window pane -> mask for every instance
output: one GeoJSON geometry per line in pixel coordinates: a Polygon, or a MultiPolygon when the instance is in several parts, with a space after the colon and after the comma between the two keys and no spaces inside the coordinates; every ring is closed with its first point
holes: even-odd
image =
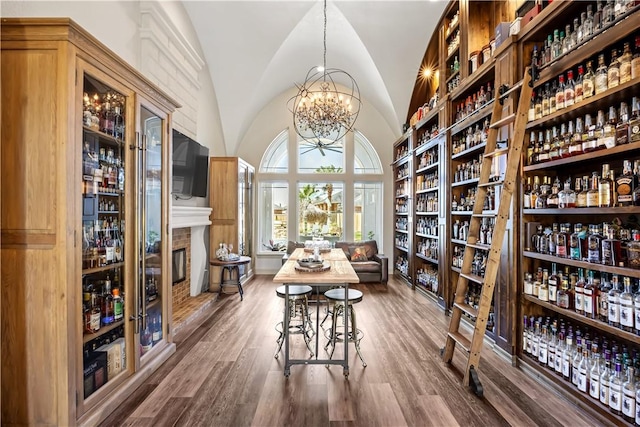
{"type": "Polygon", "coordinates": [[[344,153],[343,140],[339,141],[329,145],[316,144],[305,141],[299,141],[298,145],[299,173],[313,173],[322,168],[334,168],[334,170],[338,170],[342,173],[344,169],[344,153]]]}
{"type": "Polygon", "coordinates": [[[261,205],[259,211],[261,214],[259,222],[260,226],[260,252],[285,250],[288,239],[288,184],[285,182],[261,182],[259,185],[259,202],[261,205]]]}
{"type": "Polygon", "coordinates": [[[382,166],[378,155],[376,151],[363,134],[355,130],[354,135],[354,174],[382,174],[382,166]]]}
{"type": "Polygon", "coordinates": [[[341,182],[333,182],[319,183],[298,183],[298,208],[299,236],[298,240],[302,241],[309,240],[313,237],[321,237],[326,240],[333,241],[341,240],[343,227],[343,194],[344,184],[341,182]]]}
{"type": "Polygon", "coordinates": [[[354,240],[377,240],[379,248],[382,246],[382,209],[383,205],[382,198],[382,182],[363,182],[354,184],[354,240]]]}
{"type": "Polygon", "coordinates": [[[288,151],[287,147],[288,141],[288,131],[284,130],[274,139],[267,149],[261,161],[260,172],[275,173],[286,173],[288,170],[288,151]]]}

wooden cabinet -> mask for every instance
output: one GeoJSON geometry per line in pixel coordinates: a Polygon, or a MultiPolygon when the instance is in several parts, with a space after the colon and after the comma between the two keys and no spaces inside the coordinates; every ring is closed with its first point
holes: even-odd
{"type": "Polygon", "coordinates": [[[412,136],[410,130],[394,143],[394,163],[392,164],[394,176],[394,249],[393,254],[394,272],[404,278],[408,285],[413,288],[412,249],[413,221],[413,208],[411,204],[413,188],[412,183],[412,136]]]}
{"type": "MultiPolygon", "coordinates": [[[[253,253],[252,243],[253,239],[252,233],[256,211],[254,207],[254,198],[255,170],[253,166],[238,157],[210,157],[209,181],[211,214],[210,239],[211,257],[216,257],[216,251],[221,244],[233,245],[232,253],[252,257],[253,253]]],[[[251,263],[241,267],[241,279],[243,283],[253,276],[254,259],[251,263]]],[[[211,274],[211,283],[218,285],[220,277],[219,269],[213,268],[211,274]]]]}
{"type": "Polygon", "coordinates": [[[170,333],[169,269],[168,188],[171,112],[179,105],[69,19],[17,19],[2,19],[2,156],[1,181],[2,220],[1,225],[2,299],[2,421],[8,424],[72,425],[78,423],[97,424],[126,399],[175,349],[170,333]],[[109,284],[121,292],[108,292],[109,284]]]}

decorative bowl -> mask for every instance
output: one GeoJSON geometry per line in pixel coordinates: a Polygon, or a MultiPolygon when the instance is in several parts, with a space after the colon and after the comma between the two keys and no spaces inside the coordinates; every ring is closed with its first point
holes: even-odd
{"type": "Polygon", "coordinates": [[[323,259],[315,260],[311,258],[303,258],[297,260],[298,265],[302,267],[309,268],[321,268],[323,265],[323,259]]]}

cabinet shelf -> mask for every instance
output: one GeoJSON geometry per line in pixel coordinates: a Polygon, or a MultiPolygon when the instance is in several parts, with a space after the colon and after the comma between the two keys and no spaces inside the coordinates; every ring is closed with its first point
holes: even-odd
{"type": "Polygon", "coordinates": [[[408,230],[396,229],[395,228],[395,232],[404,234],[408,234],[408,230]]]}
{"type": "Polygon", "coordinates": [[[407,194],[403,194],[399,195],[396,195],[395,198],[398,199],[404,199],[409,198],[409,195],[407,194]]]}
{"type": "Polygon", "coordinates": [[[119,211],[99,211],[96,213],[101,214],[119,214],[119,211]]]}
{"type": "Polygon", "coordinates": [[[85,344],[95,339],[96,339],[109,332],[124,324],[124,319],[106,326],[102,326],[99,330],[94,333],[85,333],[83,336],[83,344],[85,344]]]}
{"type": "Polygon", "coordinates": [[[113,136],[100,131],[83,125],[83,131],[87,133],[95,135],[99,138],[101,143],[106,143],[113,146],[119,147],[123,145],[124,141],[113,136]]]}
{"type": "Polygon", "coordinates": [[[403,165],[403,164],[408,162],[410,158],[410,154],[408,154],[404,156],[395,160],[392,164],[392,166],[398,166],[403,165]]]}
{"type": "Polygon", "coordinates": [[[525,250],[522,255],[526,258],[535,259],[543,261],[576,267],[590,270],[594,270],[640,279],[640,270],[626,267],[621,267],[609,266],[601,264],[590,263],[585,261],[574,260],[569,258],[563,258],[525,250]]]}
{"type": "Polygon", "coordinates": [[[460,20],[459,20],[448,30],[449,31],[445,30],[445,38],[448,39],[453,35],[454,35],[460,24],[460,20]]]}
{"type": "Polygon", "coordinates": [[[451,157],[452,160],[471,155],[480,151],[484,151],[484,149],[486,146],[486,142],[484,142],[479,144],[472,147],[468,148],[461,152],[453,155],[451,157]]]}
{"type": "Polygon", "coordinates": [[[408,212],[396,212],[395,215],[398,216],[408,216],[408,212]]]}
{"type": "Polygon", "coordinates": [[[478,183],[480,179],[478,178],[473,178],[471,179],[462,181],[454,182],[451,184],[451,188],[452,187],[466,186],[476,184],[478,183]]]}
{"type": "Polygon", "coordinates": [[[435,192],[439,191],[439,187],[434,187],[430,188],[421,190],[416,190],[416,194],[422,194],[431,192],[435,192]]]}
{"type": "Polygon", "coordinates": [[[425,238],[438,239],[438,236],[436,235],[425,234],[416,232],[416,236],[425,238]]]}
{"type": "Polygon", "coordinates": [[[541,118],[527,123],[526,129],[530,129],[546,127],[553,125],[559,125],[569,120],[573,120],[588,113],[594,113],[600,109],[607,111],[609,106],[614,105],[619,105],[622,101],[629,102],[637,93],[637,85],[640,81],[639,77],[607,90],[576,103],[568,108],[564,108],[541,118]]]}
{"type": "Polygon", "coordinates": [[[82,271],[82,275],[87,275],[101,272],[108,271],[114,269],[120,268],[124,266],[124,262],[119,262],[121,263],[115,263],[109,264],[105,266],[87,269],[83,269],[82,271]]]}
{"type": "Polygon", "coordinates": [[[439,262],[437,259],[431,258],[426,256],[419,253],[416,253],[416,257],[417,257],[425,261],[430,262],[436,264],[440,263],[439,262]]]}
{"type": "Polygon", "coordinates": [[[438,213],[437,211],[433,212],[421,211],[420,212],[416,212],[415,211],[416,215],[427,216],[434,216],[438,215],[438,213]]]}
{"type": "Polygon", "coordinates": [[[459,274],[461,273],[461,268],[456,267],[452,266],[450,267],[451,271],[453,271],[459,274]]]}
{"type": "Polygon", "coordinates": [[[568,164],[579,163],[583,163],[586,161],[592,161],[598,159],[603,159],[609,157],[614,157],[622,155],[628,155],[629,151],[640,149],[640,142],[635,142],[630,144],[618,145],[612,148],[604,149],[588,153],[578,155],[562,159],[554,160],[542,163],[526,166],[522,169],[526,172],[529,172],[538,170],[559,168],[568,164]]]}
{"type": "Polygon", "coordinates": [[[466,246],[467,242],[465,240],[457,239],[453,239],[452,237],[451,242],[455,244],[462,245],[466,246]]]}
{"type": "Polygon", "coordinates": [[[619,215],[640,214],[640,207],[636,206],[630,206],[628,207],[593,208],[580,208],[558,209],[523,209],[523,214],[526,215],[619,215]]]}
{"type": "Polygon", "coordinates": [[[569,309],[562,308],[556,305],[543,301],[532,295],[528,295],[524,294],[523,298],[528,301],[560,314],[565,317],[568,317],[589,326],[634,343],[640,344],[640,337],[634,333],[628,332],[610,325],[599,320],[589,318],[569,309]]]}
{"type": "Polygon", "coordinates": [[[395,246],[396,249],[401,251],[403,252],[407,252],[408,254],[408,248],[397,246],[395,246]]]}
{"type": "Polygon", "coordinates": [[[473,212],[472,210],[467,210],[469,211],[451,211],[451,215],[454,216],[472,216],[473,212]]]}
{"type": "Polygon", "coordinates": [[[399,182],[404,181],[409,179],[410,177],[410,175],[407,175],[402,177],[396,178],[396,180],[394,181],[399,182]]]}
{"type": "Polygon", "coordinates": [[[494,99],[492,99],[463,119],[455,123],[450,127],[452,136],[457,134],[479,121],[489,116],[492,112],[494,99]]]}
{"type": "MultiPolygon", "coordinates": [[[[460,49],[460,44],[457,45],[454,50],[452,50],[450,54],[447,55],[446,60],[447,63],[454,59],[456,55],[459,55],[460,49]]],[[[460,62],[460,58],[458,58],[459,60],[460,62]]]]}
{"type": "MultiPolygon", "coordinates": [[[[436,119],[438,114],[443,107],[444,102],[447,100],[443,99],[437,102],[433,109],[427,112],[425,116],[418,122],[414,126],[417,131],[426,124],[436,119]]],[[[430,141],[436,138],[438,136],[434,136],[430,141]]],[[[420,148],[422,146],[418,146],[416,149],[420,148]]]]}
{"type": "Polygon", "coordinates": [[[421,174],[429,171],[433,169],[437,169],[439,162],[437,162],[430,165],[424,167],[420,169],[416,170],[416,174],[421,174]]]}
{"type": "Polygon", "coordinates": [[[460,71],[459,70],[454,72],[446,79],[445,84],[447,84],[451,81],[457,76],[460,75],[460,71]]]}

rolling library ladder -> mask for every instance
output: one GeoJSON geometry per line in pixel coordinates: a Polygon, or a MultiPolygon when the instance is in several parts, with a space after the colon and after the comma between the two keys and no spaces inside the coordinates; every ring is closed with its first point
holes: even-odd
{"type": "Polygon", "coordinates": [[[504,234],[506,227],[524,141],[524,136],[532,90],[533,79],[528,67],[522,80],[510,88],[502,87],[493,108],[490,129],[481,167],[480,177],[467,239],[461,271],[457,283],[451,319],[445,347],[441,351],[444,363],[450,363],[457,343],[469,354],[462,384],[468,384],[478,396],[482,396],[483,390],[476,371],[480,358],[485,330],[494,293],[495,283],[499,266],[504,234]],[[489,216],[496,218],[490,245],[478,244],[481,218],[489,216]],[[483,213],[483,207],[488,187],[502,185],[499,203],[491,214],[483,213]],[[482,288],[478,309],[464,303],[469,281],[481,284],[482,288]],[[472,274],[471,269],[476,250],[488,251],[484,277],[472,274]],[[494,159],[506,153],[507,157],[504,178],[497,181],[491,180],[492,163],[494,159]],[[498,131],[501,127],[514,122],[513,136],[507,148],[497,148],[498,131]],[[502,105],[505,98],[516,93],[521,88],[516,112],[502,119],[502,105]],[[460,323],[463,312],[476,319],[473,335],[471,341],[459,331],[460,323]]]}

